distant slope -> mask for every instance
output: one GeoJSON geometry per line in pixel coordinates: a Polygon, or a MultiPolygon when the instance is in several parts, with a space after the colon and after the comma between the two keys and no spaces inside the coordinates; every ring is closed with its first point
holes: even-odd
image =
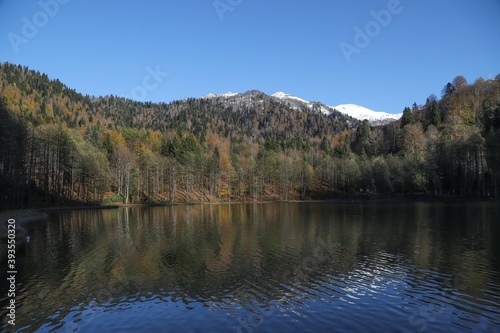
{"type": "Polygon", "coordinates": [[[395,114],[391,114],[383,112],[374,111],[364,107],[353,104],[342,104],[331,108],[337,110],[354,118],[362,120],[367,119],[371,123],[375,125],[384,124],[388,122],[401,119],[402,113],[395,114]]]}
{"type": "Polygon", "coordinates": [[[290,104],[291,108],[296,108],[307,107],[312,109],[316,108],[325,114],[329,114],[335,110],[354,118],[361,120],[367,119],[372,125],[382,125],[401,118],[402,113],[396,114],[391,114],[383,112],[374,111],[364,107],[353,104],[344,104],[333,107],[320,103],[310,102],[298,97],[281,92],[277,92],[271,96],[290,104]]]}
{"type": "Polygon", "coordinates": [[[46,124],[64,124],[70,128],[81,128],[88,132],[90,128],[96,127],[112,129],[123,128],[158,130],[164,133],[185,129],[201,139],[208,132],[226,137],[247,137],[254,142],[260,142],[268,138],[281,142],[285,145],[300,142],[305,143],[357,127],[360,121],[335,111],[327,113],[307,105],[290,105],[276,98],[255,90],[242,93],[228,93],[220,95],[210,94],[200,98],[192,98],[164,103],[139,102],[115,96],[94,97],[80,94],[57,80],[51,80],[46,75],[24,67],[3,62],[0,66],[0,92],[7,100],[8,108],[18,115],[36,126],[46,124]]]}

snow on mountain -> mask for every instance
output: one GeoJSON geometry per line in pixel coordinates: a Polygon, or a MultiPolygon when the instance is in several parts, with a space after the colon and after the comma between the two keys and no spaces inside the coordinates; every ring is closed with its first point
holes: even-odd
{"type": "Polygon", "coordinates": [[[209,94],[202,96],[202,98],[208,99],[217,97],[217,95],[213,93],[209,93],[209,94]]]}
{"type": "MultiPolygon", "coordinates": [[[[308,109],[321,112],[328,115],[333,112],[334,109],[342,113],[357,119],[362,120],[366,119],[373,125],[381,125],[401,118],[402,114],[393,114],[375,111],[355,104],[343,104],[336,106],[330,106],[320,103],[308,101],[298,97],[280,91],[270,96],[282,102],[287,103],[292,108],[298,110],[308,109]]],[[[219,94],[209,93],[201,98],[228,98],[236,96],[240,96],[236,99],[243,101],[256,94],[263,94],[259,91],[250,91],[243,94],[230,92],[223,94],[219,94]]],[[[237,103],[239,101],[231,99],[231,104],[237,103]]]]}
{"type": "Polygon", "coordinates": [[[282,92],[278,92],[272,95],[272,96],[283,101],[290,103],[292,107],[296,108],[306,106],[310,108],[316,107],[319,104],[319,110],[326,114],[330,114],[335,109],[340,112],[360,120],[366,119],[374,125],[383,124],[400,118],[403,114],[391,114],[383,112],[374,111],[364,107],[353,104],[344,104],[333,107],[321,103],[314,103],[282,92]],[[300,103],[298,106],[296,102],[300,103]]]}
{"type": "Polygon", "coordinates": [[[240,94],[238,93],[229,92],[222,94],[218,94],[210,93],[202,97],[203,98],[208,98],[225,97],[230,97],[240,94]]]}
{"type": "Polygon", "coordinates": [[[371,123],[381,123],[389,121],[401,119],[402,113],[396,114],[392,114],[383,112],[375,111],[369,109],[355,104],[342,104],[331,108],[355,118],[362,120],[367,119],[371,123]]]}
{"type": "Polygon", "coordinates": [[[295,96],[290,95],[283,92],[278,92],[274,94],[271,96],[280,99],[292,99],[306,104],[310,104],[310,102],[295,96]]]}

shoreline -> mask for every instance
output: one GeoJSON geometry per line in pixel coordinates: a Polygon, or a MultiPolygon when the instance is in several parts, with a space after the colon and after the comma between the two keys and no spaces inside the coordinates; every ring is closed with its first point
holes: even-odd
{"type": "Polygon", "coordinates": [[[340,197],[328,199],[288,200],[243,201],[221,201],[179,202],[171,203],[165,202],[137,203],[121,204],[123,203],[105,204],[47,207],[37,208],[26,208],[15,210],[0,211],[0,240],[1,238],[2,225],[12,218],[20,225],[43,221],[48,219],[48,213],[56,211],[101,210],[108,210],[129,207],[157,207],[204,205],[246,204],[292,203],[389,203],[434,202],[455,203],[474,202],[500,201],[500,198],[491,197],[485,198],[466,198],[458,196],[446,195],[438,196],[420,195],[387,197],[375,195],[369,196],[340,197]]]}
{"type": "Polygon", "coordinates": [[[36,222],[41,222],[47,220],[49,216],[45,213],[37,209],[21,209],[19,210],[12,210],[4,211],[0,212],[0,240],[2,237],[3,227],[6,226],[9,219],[14,219],[16,222],[16,227],[18,226],[22,227],[28,224],[36,222]]]}
{"type": "Polygon", "coordinates": [[[9,220],[15,220],[15,250],[22,253],[25,249],[26,244],[30,241],[28,233],[25,227],[29,224],[39,222],[43,222],[48,220],[48,214],[29,209],[25,209],[23,210],[12,210],[0,212],[0,263],[6,262],[7,256],[7,249],[9,242],[9,220]]]}
{"type": "Polygon", "coordinates": [[[216,205],[229,205],[252,204],[250,205],[311,203],[328,204],[393,204],[395,205],[409,203],[442,203],[457,204],[479,202],[491,202],[500,201],[500,198],[464,198],[456,196],[405,196],[391,197],[369,196],[358,196],[350,198],[348,197],[320,200],[299,200],[277,201],[261,201],[257,202],[253,201],[242,202],[238,201],[228,202],[196,202],[186,203],[182,202],[176,203],[151,203],[100,205],[84,206],[66,206],[0,211],[0,263],[4,262],[6,258],[8,239],[8,222],[11,218],[15,220],[16,242],[16,248],[22,251],[29,242],[29,235],[26,228],[29,224],[48,221],[50,213],[61,211],[96,210],[108,210],[133,207],[160,207],[183,206],[216,205]]]}

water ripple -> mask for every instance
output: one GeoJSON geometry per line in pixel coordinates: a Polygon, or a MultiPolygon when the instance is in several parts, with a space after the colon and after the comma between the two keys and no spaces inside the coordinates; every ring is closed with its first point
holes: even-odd
{"type": "MultiPolygon", "coordinates": [[[[95,331],[126,332],[170,331],[175,332],[228,332],[247,331],[262,332],[383,331],[406,332],[500,332],[500,282],[494,226],[487,224],[463,223],[448,225],[439,206],[407,205],[386,210],[368,205],[347,206],[312,204],[288,205],[250,205],[143,208],[88,213],[68,212],[46,226],[37,226],[33,234],[32,250],[26,256],[18,284],[18,314],[20,332],[91,332],[95,331]],[[481,246],[470,247],[468,233],[481,234],[481,246]]],[[[3,295],[0,301],[3,310],[9,299],[3,295]]]]}

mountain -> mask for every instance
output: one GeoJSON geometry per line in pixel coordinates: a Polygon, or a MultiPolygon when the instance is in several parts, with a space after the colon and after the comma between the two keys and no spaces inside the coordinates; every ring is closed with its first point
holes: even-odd
{"type": "Polygon", "coordinates": [[[200,104],[210,103],[226,109],[231,110],[236,114],[245,114],[243,115],[256,114],[251,123],[266,121],[266,124],[271,118],[271,123],[278,125],[271,128],[260,127],[259,131],[269,132],[265,136],[278,134],[278,137],[287,137],[291,135],[301,135],[296,130],[298,124],[302,124],[302,121],[296,124],[290,124],[296,122],[299,118],[305,120],[307,125],[302,129],[306,130],[306,134],[321,138],[329,133],[323,130],[327,128],[334,133],[338,133],[343,130],[356,128],[361,121],[333,109],[328,109],[320,103],[309,102],[303,99],[282,93],[271,95],[266,94],[258,90],[251,90],[243,93],[238,93],[230,92],[222,94],[209,93],[200,99],[200,104]],[[281,132],[279,123],[291,123],[286,126],[285,132],[281,132]],[[308,132],[307,128],[312,125],[317,129],[312,132],[308,132]],[[279,98],[287,97],[286,102],[279,98]],[[300,115],[305,113],[307,117],[300,115]],[[274,117],[277,121],[272,120],[274,117]]]}
{"type": "Polygon", "coordinates": [[[231,97],[239,94],[237,93],[228,92],[228,93],[217,95],[219,94],[210,93],[202,97],[203,98],[208,98],[225,97],[231,97]]]}
{"type": "MultiPolygon", "coordinates": [[[[400,119],[403,113],[393,114],[373,110],[353,104],[343,104],[336,106],[331,106],[318,102],[313,102],[282,92],[277,92],[270,96],[283,103],[287,106],[295,110],[304,111],[320,112],[328,115],[333,114],[335,110],[343,114],[359,120],[367,119],[371,125],[383,125],[400,119]]],[[[263,94],[262,92],[254,90],[246,93],[236,93],[230,92],[222,94],[218,94],[210,93],[202,97],[205,99],[214,99],[231,101],[238,100],[243,101],[251,92],[263,94]]]]}
{"type": "Polygon", "coordinates": [[[354,118],[362,120],[366,119],[373,125],[380,125],[388,123],[393,121],[398,120],[402,117],[402,113],[395,114],[391,114],[383,112],[375,111],[369,109],[355,104],[342,104],[331,108],[338,110],[338,111],[354,118]]]}
{"type": "Polygon", "coordinates": [[[113,130],[120,128],[143,129],[167,133],[181,131],[189,131],[200,139],[208,133],[230,138],[239,137],[247,137],[254,142],[262,142],[267,139],[274,140],[285,146],[303,144],[335,135],[343,131],[356,128],[360,121],[339,112],[320,112],[302,101],[296,100],[299,104],[291,106],[274,97],[257,90],[251,90],[244,93],[209,94],[201,98],[190,98],[164,103],[139,102],[111,95],[102,97],[85,96],[66,86],[58,80],[50,80],[48,76],[21,66],[4,63],[0,65],[0,94],[6,97],[8,109],[35,125],[56,124],[65,124],[70,128],[81,128],[89,132],[96,126],[113,130]]]}
{"type": "Polygon", "coordinates": [[[359,120],[367,119],[372,125],[382,125],[400,119],[403,113],[395,114],[391,114],[383,112],[374,111],[364,107],[353,104],[343,104],[336,106],[329,106],[322,103],[318,103],[307,101],[301,98],[281,92],[278,92],[272,95],[275,98],[290,104],[291,108],[298,108],[306,106],[310,108],[317,108],[322,112],[329,115],[334,109],[344,114],[359,120]]]}
{"type": "Polygon", "coordinates": [[[321,176],[328,170],[332,175],[340,165],[332,159],[348,158],[353,130],[361,125],[358,120],[333,110],[328,114],[307,105],[291,105],[257,90],[219,95],[211,94],[201,98],[190,98],[164,103],[140,102],[111,95],[98,97],[80,94],[56,79],[51,79],[45,74],[14,64],[0,63],[0,198],[0,209],[102,202],[190,202],[296,200],[303,198],[321,198],[336,191],[333,187],[333,177],[330,186],[315,176],[319,156],[328,152],[328,159],[323,162],[321,176]]]}

